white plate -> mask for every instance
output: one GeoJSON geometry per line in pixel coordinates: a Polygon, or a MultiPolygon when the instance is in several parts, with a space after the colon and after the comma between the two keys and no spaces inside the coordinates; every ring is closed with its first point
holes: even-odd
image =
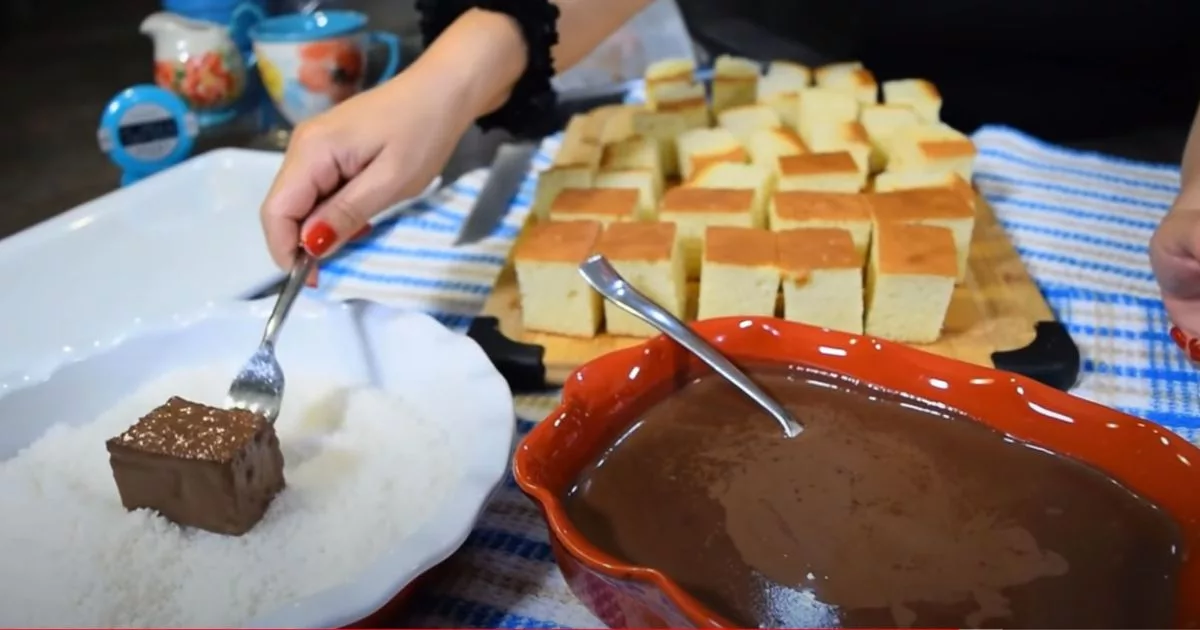
{"type": "MultiPolygon", "coordinates": [[[[367,303],[329,304],[300,297],[280,339],[279,358],[286,371],[296,374],[311,370],[343,379],[347,385],[369,383],[398,395],[424,415],[451,426],[451,448],[461,455],[461,475],[428,520],[400,544],[372,562],[359,577],[250,622],[253,627],[339,627],[359,620],[378,610],[415,578],[451,555],[466,539],[488,498],[507,472],[515,430],[515,410],[507,384],[473,340],[450,331],[426,315],[400,312],[367,303]]],[[[58,366],[48,373],[26,375],[0,384],[0,417],[5,424],[0,436],[0,460],[7,459],[58,423],[75,424],[95,418],[146,383],[172,370],[216,364],[240,364],[257,343],[272,300],[211,307],[192,317],[178,317],[58,366]]]]}
{"type": "Polygon", "coordinates": [[[128,187],[122,188],[0,241],[0,296],[5,306],[0,333],[0,379],[12,371],[25,368],[32,359],[58,353],[75,353],[111,341],[111,336],[140,323],[203,307],[209,301],[244,297],[273,283],[280,275],[266,251],[257,211],[282,161],[282,154],[236,149],[211,151],[128,187]]]}

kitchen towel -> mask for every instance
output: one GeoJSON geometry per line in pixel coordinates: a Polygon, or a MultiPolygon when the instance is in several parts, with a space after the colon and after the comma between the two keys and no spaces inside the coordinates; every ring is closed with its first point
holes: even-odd
{"type": "MultiPolygon", "coordinates": [[[[1147,245],[1151,234],[1177,192],[1179,175],[1175,167],[1134,162],[1056,147],[1007,127],[983,127],[974,137],[979,152],[974,183],[992,206],[1043,293],[1080,348],[1083,359],[1081,378],[1073,393],[1163,424],[1195,442],[1200,434],[1200,375],[1168,338],[1168,323],[1149,267],[1147,245]]],[[[485,176],[474,172],[434,198],[377,230],[371,238],[354,246],[322,268],[322,292],[332,297],[367,297],[432,312],[449,325],[463,328],[480,308],[527,212],[534,181],[527,180],[508,217],[492,237],[463,250],[450,245],[485,176]]],[[[572,598],[553,562],[546,531],[537,511],[509,478],[497,493],[462,550],[422,590],[399,623],[409,627],[599,627],[599,622],[572,598]]],[[[522,434],[551,411],[555,396],[518,398],[522,434]]],[[[539,165],[547,164],[555,146],[551,140],[537,157],[539,165]]]]}

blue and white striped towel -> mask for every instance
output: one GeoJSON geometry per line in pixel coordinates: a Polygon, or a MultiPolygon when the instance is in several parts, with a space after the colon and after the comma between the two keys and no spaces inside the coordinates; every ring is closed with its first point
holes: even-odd
{"type": "MultiPolygon", "coordinates": [[[[1200,376],[1167,337],[1168,325],[1148,263],[1146,243],[1177,191],[1179,175],[1175,167],[1139,163],[1052,146],[1009,128],[987,127],[974,136],[979,152],[975,183],[994,208],[1034,278],[1080,347],[1084,359],[1082,379],[1073,393],[1163,424],[1195,441],[1200,434],[1200,376]]],[[[482,172],[468,175],[446,191],[383,228],[324,267],[321,293],[334,298],[365,297],[434,313],[450,326],[465,326],[481,306],[527,213],[534,181],[529,177],[503,226],[492,237],[467,249],[454,249],[450,245],[483,180],[482,172]]],[[[572,598],[554,564],[541,516],[509,478],[495,497],[447,574],[428,585],[401,622],[408,627],[598,627],[598,621],[572,598]]],[[[518,406],[535,422],[549,410],[518,406]]],[[[537,158],[544,166],[556,146],[550,140],[537,158]]],[[[534,425],[520,421],[522,434],[534,425]]]]}

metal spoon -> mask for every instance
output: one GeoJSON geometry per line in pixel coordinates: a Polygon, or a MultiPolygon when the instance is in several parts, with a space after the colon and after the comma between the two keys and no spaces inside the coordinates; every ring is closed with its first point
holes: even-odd
{"type": "Polygon", "coordinates": [[[301,248],[297,254],[294,264],[280,292],[276,303],[267,321],[261,342],[257,350],[243,367],[233,381],[227,395],[226,404],[228,408],[244,409],[261,415],[271,422],[275,421],[280,411],[285,384],[284,373],[275,356],[275,343],[280,330],[316,261],[301,248]]]}
{"type": "Polygon", "coordinates": [[[787,412],[785,408],[760,388],[741,370],[719,351],[694,332],[681,321],[627,283],[603,255],[593,255],[580,265],[579,270],[584,279],[603,297],[646,322],[672,339],[707,364],[718,374],[743,392],[780,424],[787,438],[796,437],[804,428],[787,412]]]}

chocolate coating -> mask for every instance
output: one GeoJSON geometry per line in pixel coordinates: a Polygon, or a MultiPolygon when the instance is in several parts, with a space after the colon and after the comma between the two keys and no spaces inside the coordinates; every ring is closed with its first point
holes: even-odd
{"type": "Polygon", "coordinates": [[[774,422],[719,377],[703,376],[656,405],[580,476],[565,502],[571,520],[591,542],[624,562],[660,569],[717,612],[743,627],[865,627],[1152,628],[1172,625],[1183,548],[1177,525],[1163,511],[1091,467],[1019,442],[970,419],[950,414],[918,401],[849,384],[819,374],[758,366],[752,375],[806,426],[803,435],[786,440],[774,422]]]}
{"type": "Polygon", "coordinates": [[[178,524],[230,535],[243,535],[261,520],[275,495],[284,488],[282,451],[272,424],[260,416],[249,411],[219,409],[173,397],[121,434],[107,441],[110,462],[121,499],[125,509],[152,509],[178,524]]]}

